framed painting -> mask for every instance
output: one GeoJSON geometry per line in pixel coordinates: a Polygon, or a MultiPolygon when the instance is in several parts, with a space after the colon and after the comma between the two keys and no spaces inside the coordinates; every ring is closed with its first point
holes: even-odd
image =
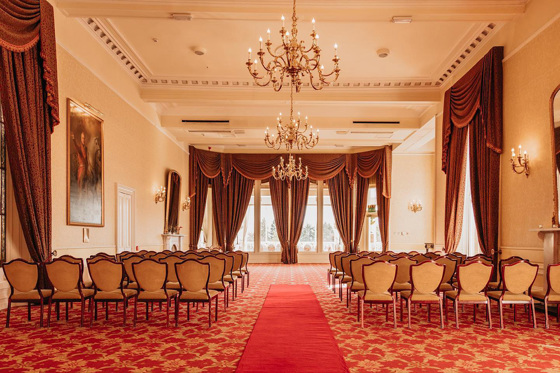
{"type": "Polygon", "coordinates": [[[100,227],[104,226],[104,152],[103,121],[94,111],[72,99],[68,98],[67,105],[67,224],[72,225],[100,227]]]}

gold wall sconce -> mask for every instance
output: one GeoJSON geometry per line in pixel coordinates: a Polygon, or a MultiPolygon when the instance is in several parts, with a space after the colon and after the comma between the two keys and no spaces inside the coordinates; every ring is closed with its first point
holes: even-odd
{"type": "Polygon", "coordinates": [[[420,200],[418,201],[413,200],[409,202],[408,207],[409,211],[416,213],[423,210],[422,209],[423,207],[420,200]]]}
{"type": "Polygon", "coordinates": [[[188,197],[183,201],[182,206],[182,211],[186,211],[186,210],[190,209],[191,205],[191,201],[190,197],[188,197]]]}
{"type": "Polygon", "coordinates": [[[529,158],[526,151],[522,152],[522,147],[523,146],[519,145],[518,149],[518,153],[516,156],[514,147],[512,150],[512,156],[510,160],[511,161],[512,169],[516,174],[525,174],[527,178],[529,175],[529,158]]]}
{"type": "Polygon", "coordinates": [[[166,196],[166,188],[162,186],[161,186],[156,190],[155,197],[155,202],[156,204],[160,202],[165,202],[166,196]]]}

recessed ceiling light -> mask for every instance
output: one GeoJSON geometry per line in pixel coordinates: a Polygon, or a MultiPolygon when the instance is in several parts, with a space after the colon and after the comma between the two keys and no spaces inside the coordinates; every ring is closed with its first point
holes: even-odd
{"type": "Polygon", "coordinates": [[[377,55],[381,58],[385,58],[390,54],[390,50],[386,48],[382,48],[377,50],[377,55]]]}
{"type": "Polygon", "coordinates": [[[412,16],[393,16],[391,21],[396,24],[408,24],[412,22],[412,16]]]}
{"type": "Polygon", "coordinates": [[[205,55],[207,51],[206,50],[205,48],[198,46],[194,46],[196,47],[192,47],[192,51],[197,55],[200,56],[205,55]]]}

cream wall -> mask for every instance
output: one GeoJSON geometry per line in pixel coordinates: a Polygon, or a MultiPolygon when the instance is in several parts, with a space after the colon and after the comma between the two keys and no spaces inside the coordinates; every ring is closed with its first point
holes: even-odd
{"type": "Polygon", "coordinates": [[[434,154],[393,154],[392,165],[392,189],[389,224],[390,236],[390,250],[397,251],[424,250],[424,244],[428,242],[434,242],[434,207],[435,189],[434,154]],[[412,200],[421,200],[423,207],[422,211],[415,213],[408,210],[408,203],[412,200]]]}

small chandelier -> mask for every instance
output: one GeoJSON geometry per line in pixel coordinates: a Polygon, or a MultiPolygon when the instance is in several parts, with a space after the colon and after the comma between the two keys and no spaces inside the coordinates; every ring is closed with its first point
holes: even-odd
{"type": "Polygon", "coordinates": [[[308,178],[308,168],[309,167],[305,166],[305,172],[303,168],[301,157],[299,159],[299,165],[296,166],[295,160],[290,153],[288,163],[284,165],[284,161],[283,157],[280,158],[280,162],[277,168],[272,166],[272,175],[275,180],[287,181],[291,182],[294,178],[299,181],[304,180],[308,178]]]}
{"type": "Polygon", "coordinates": [[[265,62],[264,57],[266,53],[263,49],[263,38],[259,37],[260,47],[257,53],[258,59],[252,60],[252,49],[248,49],[248,59],[246,63],[249,72],[258,86],[268,86],[271,82],[275,91],[281,91],[285,77],[289,77],[297,92],[301,91],[302,78],[309,77],[310,84],[315,90],[319,90],[338,79],[340,71],[339,64],[339,58],[337,54],[337,44],[334,45],[334,67],[330,72],[326,73],[321,62],[321,50],[318,44],[319,35],[315,32],[315,19],[312,20],[313,31],[311,33],[311,46],[306,49],[304,40],[298,41],[298,35],[296,9],[296,0],[294,0],[291,33],[284,26],[285,19],[282,14],[282,27],[280,32],[282,44],[274,48],[270,39],[270,29],[267,30],[267,39],[265,43],[266,49],[272,60],[265,62]],[[261,75],[257,69],[259,62],[264,71],[261,75]],[[332,77],[331,82],[327,80],[332,77]]]}
{"type": "Polygon", "coordinates": [[[526,150],[522,153],[522,148],[519,144],[519,151],[517,155],[515,153],[515,149],[512,148],[512,156],[510,160],[512,167],[513,171],[517,174],[525,174],[527,178],[529,175],[529,158],[526,150]]]}
{"type": "Polygon", "coordinates": [[[313,132],[313,125],[309,126],[310,133],[306,135],[308,128],[307,116],[302,124],[300,112],[296,118],[294,117],[293,108],[293,86],[292,84],[290,99],[290,114],[288,122],[283,124],[281,112],[277,118],[277,137],[274,133],[270,134],[268,126],[265,131],[265,136],[264,140],[267,147],[279,150],[282,145],[285,145],[287,151],[289,152],[295,147],[300,150],[303,149],[310,149],[317,145],[319,138],[319,129],[315,132],[313,132]]]}

